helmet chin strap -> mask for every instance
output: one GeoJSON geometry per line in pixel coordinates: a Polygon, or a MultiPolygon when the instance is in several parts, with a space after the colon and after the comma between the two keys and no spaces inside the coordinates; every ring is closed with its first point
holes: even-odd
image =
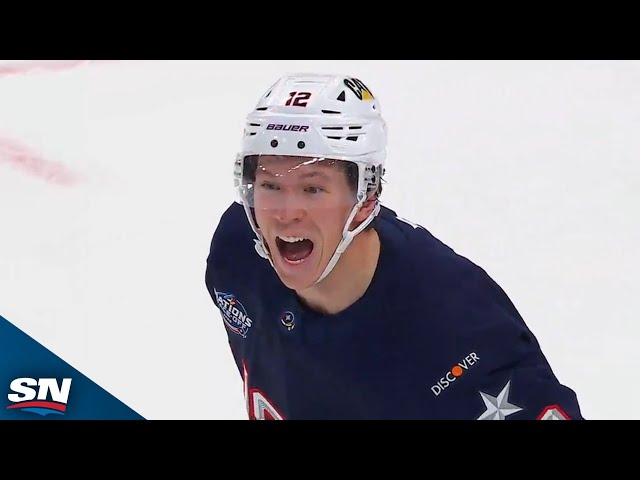
{"type": "Polygon", "coordinates": [[[364,221],[354,230],[350,232],[349,227],[354,217],[364,202],[364,199],[355,205],[350,214],[345,224],[343,231],[342,238],[329,262],[320,276],[314,283],[314,285],[322,281],[333,269],[337,263],[340,257],[346,250],[356,236],[364,230],[373,220],[378,213],[381,205],[376,201],[376,207],[364,221]]]}
{"type": "Polygon", "coordinates": [[[356,236],[360,233],[370,224],[380,211],[380,204],[377,198],[375,200],[375,206],[367,218],[354,230],[350,232],[349,228],[353,219],[368,198],[369,188],[369,180],[366,176],[365,168],[361,163],[358,167],[358,188],[357,195],[358,201],[354,206],[348,218],[345,223],[342,234],[342,238],[337,247],[329,262],[320,276],[314,283],[314,285],[320,282],[329,275],[337,263],[340,257],[346,250],[356,236]]]}

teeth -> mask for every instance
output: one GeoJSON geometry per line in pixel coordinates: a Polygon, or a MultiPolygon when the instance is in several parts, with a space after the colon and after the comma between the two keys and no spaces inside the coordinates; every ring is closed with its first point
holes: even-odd
{"type": "Polygon", "coordinates": [[[299,242],[305,240],[305,238],[299,237],[295,237],[281,236],[280,239],[286,242],[291,243],[299,242]]]}

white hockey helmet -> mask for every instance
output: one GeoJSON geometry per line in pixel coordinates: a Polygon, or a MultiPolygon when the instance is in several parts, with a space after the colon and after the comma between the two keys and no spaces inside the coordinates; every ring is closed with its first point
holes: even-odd
{"type": "Polygon", "coordinates": [[[342,237],[330,261],[316,283],[328,275],[355,236],[365,229],[379,212],[380,206],[378,202],[371,214],[357,229],[350,231],[349,226],[355,214],[372,192],[377,192],[385,169],[387,138],[387,126],[381,114],[381,106],[369,88],[359,79],[344,75],[308,74],[293,74],[282,77],[267,90],[247,117],[240,151],[236,159],[234,173],[235,185],[249,221],[256,235],[256,251],[273,264],[252,212],[253,198],[253,185],[247,180],[246,159],[254,156],[267,155],[306,157],[313,159],[331,159],[352,162],[357,166],[358,173],[356,199],[350,215],[344,226],[342,237]]]}

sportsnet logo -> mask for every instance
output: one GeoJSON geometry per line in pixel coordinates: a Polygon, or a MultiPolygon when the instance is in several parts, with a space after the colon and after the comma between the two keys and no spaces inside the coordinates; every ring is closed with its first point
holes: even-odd
{"type": "Polygon", "coordinates": [[[15,393],[8,394],[8,398],[13,404],[6,407],[8,410],[17,409],[45,416],[49,414],[53,414],[64,415],[66,410],[72,378],[63,378],[60,386],[56,378],[45,378],[35,379],[26,377],[14,379],[10,385],[10,390],[15,393]]]}

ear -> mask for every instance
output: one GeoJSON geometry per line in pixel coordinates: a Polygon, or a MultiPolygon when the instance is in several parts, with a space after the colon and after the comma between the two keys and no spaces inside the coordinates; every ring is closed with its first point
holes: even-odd
{"type": "Polygon", "coordinates": [[[365,201],[359,210],[354,217],[351,226],[351,230],[357,228],[362,222],[368,218],[371,213],[375,208],[378,201],[377,197],[374,195],[365,201]]]}

